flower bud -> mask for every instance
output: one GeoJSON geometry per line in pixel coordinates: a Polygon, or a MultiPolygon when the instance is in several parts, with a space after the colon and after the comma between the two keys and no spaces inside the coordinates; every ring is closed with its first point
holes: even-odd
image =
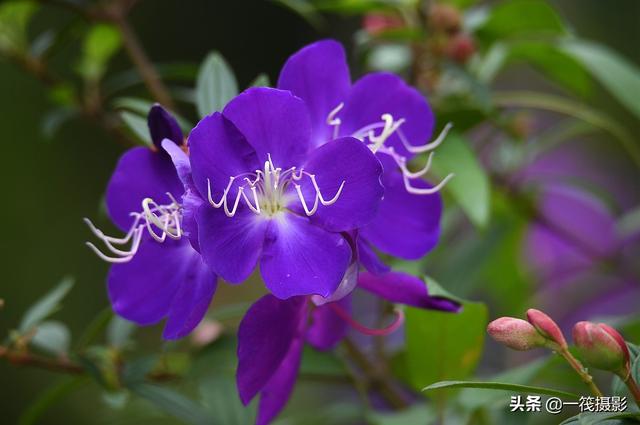
{"type": "Polygon", "coordinates": [[[582,358],[587,365],[595,368],[614,372],[625,375],[629,364],[629,353],[628,348],[622,337],[616,330],[605,324],[597,324],[590,322],[582,321],[575,324],[573,330],[573,338],[582,358]]]}
{"type": "Polygon", "coordinates": [[[562,349],[566,349],[568,346],[565,337],[557,324],[546,314],[541,311],[534,309],[529,309],[527,312],[527,319],[544,338],[557,344],[562,349]]]}
{"type": "Polygon", "coordinates": [[[487,331],[492,338],[498,342],[512,349],[520,351],[524,351],[539,347],[544,346],[546,341],[536,330],[531,324],[526,321],[520,319],[509,317],[501,317],[488,324],[487,331]]]}
{"type": "Polygon", "coordinates": [[[442,4],[436,4],[431,7],[428,18],[428,24],[430,29],[434,32],[440,32],[450,34],[454,34],[461,30],[462,24],[462,17],[460,11],[456,8],[450,5],[442,4]]]}
{"type": "Polygon", "coordinates": [[[469,34],[459,33],[450,39],[446,48],[446,55],[452,60],[460,64],[465,64],[471,57],[475,53],[476,49],[475,43],[473,39],[469,34]]]}

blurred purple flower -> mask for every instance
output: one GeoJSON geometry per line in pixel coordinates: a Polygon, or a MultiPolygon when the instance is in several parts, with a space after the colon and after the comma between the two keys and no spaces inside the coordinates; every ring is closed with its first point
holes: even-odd
{"type": "MultiPolygon", "coordinates": [[[[305,342],[318,350],[325,351],[334,348],[346,335],[349,325],[369,334],[387,334],[397,329],[402,322],[398,320],[383,330],[367,329],[350,318],[351,296],[347,296],[338,301],[316,306],[310,297],[293,297],[283,301],[268,294],[256,302],[247,312],[240,325],[238,337],[238,354],[237,385],[242,402],[247,405],[256,395],[260,394],[257,425],[267,425],[286,405],[295,383],[305,342]]],[[[410,275],[395,272],[382,275],[361,274],[358,282],[360,287],[392,302],[403,303],[414,307],[454,312],[459,310],[459,304],[445,298],[429,296],[426,285],[419,279],[410,275]]]]}
{"type": "Polygon", "coordinates": [[[188,204],[182,196],[189,194],[190,166],[184,149],[182,133],[174,117],[159,105],[153,105],[148,116],[148,124],[154,146],[132,148],[121,157],[108,185],[106,200],[109,215],[118,228],[127,234],[122,238],[114,238],[106,235],[86,219],[92,231],[104,243],[108,256],[91,243],[87,243],[103,260],[113,263],[108,278],[108,293],[114,311],[121,316],[140,325],[149,325],[167,319],[163,334],[164,339],[176,339],[185,336],[201,321],[215,292],[217,277],[205,264],[197,250],[197,240],[184,220],[188,213],[188,204]]]}
{"type": "Polygon", "coordinates": [[[306,103],[287,91],[268,88],[251,88],[230,101],[223,111],[204,118],[189,135],[190,160],[193,168],[193,181],[199,193],[208,203],[199,208],[197,218],[199,242],[204,259],[223,279],[237,284],[248,278],[258,262],[266,286],[277,297],[283,299],[299,295],[317,295],[328,297],[338,288],[352,259],[352,250],[343,232],[354,230],[369,223],[376,215],[384,191],[380,181],[382,167],[371,151],[356,138],[343,137],[319,146],[311,142],[312,128],[306,103]]]}
{"type": "Polygon", "coordinates": [[[434,125],[434,116],[423,96],[395,75],[388,73],[370,73],[352,84],[343,47],[337,41],[325,40],[307,46],[290,57],[282,69],[277,88],[290,91],[308,104],[311,120],[311,144],[317,147],[339,137],[355,137],[369,147],[383,164],[384,199],[374,220],[359,230],[358,245],[361,263],[370,270],[380,272],[389,270],[377,259],[372,246],[385,253],[406,259],[419,259],[436,245],[440,231],[439,225],[442,209],[442,201],[437,191],[450,177],[434,188],[420,178],[428,171],[430,159],[424,169],[412,173],[407,167],[408,161],[417,153],[432,151],[441,143],[449,127],[433,143],[427,143],[431,138],[434,125]]]}

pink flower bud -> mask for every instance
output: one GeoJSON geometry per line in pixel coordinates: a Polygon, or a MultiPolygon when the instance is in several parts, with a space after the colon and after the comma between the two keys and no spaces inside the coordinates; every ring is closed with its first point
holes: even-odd
{"type": "Polygon", "coordinates": [[[492,338],[498,342],[506,346],[515,350],[524,351],[539,347],[544,346],[545,340],[536,330],[531,324],[526,321],[520,319],[509,317],[501,317],[488,324],[487,331],[492,338]]]}
{"type": "Polygon", "coordinates": [[[557,324],[546,314],[539,310],[533,309],[529,309],[527,312],[527,319],[543,337],[557,344],[560,348],[565,349],[568,347],[565,337],[557,324]]]}
{"type": "Polygon", "coordinates": [[[582,358],[587,365],[599,369],[626,374],[625,372],[628,368],[629,360],[629,353],[628,348],[623,338],[616,330],[605,324],[597,324],[585,321],[582,321],[575,324],[573,330],[573,338],[582,358]]]}

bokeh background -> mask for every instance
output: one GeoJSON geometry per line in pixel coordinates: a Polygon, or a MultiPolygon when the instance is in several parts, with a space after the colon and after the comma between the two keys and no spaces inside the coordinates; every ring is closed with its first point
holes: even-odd
{"type": "MultiPolygon", "coordinates": [[[[65,276],[73,276],[76,283],[55,318],[67,324],[74,338],[79,336],[96,316],[108,306],[105,288],[107,265],[97,259],[83,244],[90,236],[81,218],[87,216],[106,222],[101,205],[104,187],[123,148],[98,126],[79,118],[66,121],[50,136],[45,118],[54,105],[47,87],[10,61],[0,60],[0,127],[3,153],[2,278],[0,297],[6,302],[0,313],[0,333],[14,329],[26,308],[65,276]]],[[[156,0],[139,2],[130,14],[130,21],[154,63],[185,63],[186,74],[193,74],[207,53],[217,49],[233,67],[241,87],[248,85],[259,73],[266,73],[275,82],[280,67],[289,55],[309,42],[326,37],[338,38],[349,49],[355,75],[366,69],[354,47],[363,22],[360,15],[323,14],[324,23],[317,28],[290,9],[269,1],[156,0]]],[[[565,324],[592,314],[637,314],[640,300],[637,268],[613,261],[578,278],[569,273],[570,279],[546,274],[556,253],[544,235],[527,228],[518,233],[510,245],[503,245],[505,259],[490,271],[478,272],[478,265],[491,262],[480,255],[489,240],[498,239],[503,217],[498,206],[494,206],[490,226],[480,231],[466,224],[434,253],[431,263],[423,264],[450,292],[489,303],[489,317],[505,314],[522,314],[524,307],[543,305],[565,324]],[[509,285],[527,288],[514,294],[509,285]]],[[[535,182],[539,191],[553,190],[559,182],[571,181],[597,189],[610,217],[621,217],[640,204],[640,174],[625,152],[605,133],[575,138],[516,174],[520,182],[535,182]]],[[[640,67],[640,1],[558,0],[549,2],[577,34],[612,48],[640,67]]],[[[85,384],[52,408],[38,423],[49,424],[127,423],[175,423],[175,419],[159,414],[152,419],[116,414],[95,385],[85,384]]],[[[0,365],[0,423],[15,424],[20,415],[42,391],[61,378],[56,373],[10,365],[3,361],[0,365]]],[[[525,63],[502,73],[495,85],[503,88],[537,90],[554,93],[558,89],[525,63]]],[[[597,84],[588,102],[616,118],[633,135],[635,144],[640,130],[639,121],[597,84]]],[[[75,19],[70,13],[45,2],[29,26],[29,34],[38,34],[49,28],[63,27],[75,19]]],[[[523,361],[488,343],[478,373],[497,371],[506,364],[516,364],[523,361]]],[[[51,64],[62,75],[72,75],[81,47],[79,41],[65,45],[51,64]]],[[[557,123],[553,115],[522,116],[528,132],[541,133],[557,123]]],[[[600,246],[607,237],[599,234],[609,223],[597,217],[586,228],[586,244],[600,246]]],[[[120,51],[109,64],[109,75],[116,76],[131,69],[129,59],[120,51]]],[[[140,332],[141,343],[157,348],[158,331],[153,329],[140,332]]],[[[126,95],[148,97],[142,84],[128,89],[126,95]]],[[[498,151],[488,147],[480,159],[488,165],[498,151]]],[[[193,117],[196,111],[183,106],[184,114],[193,117]]],[[[295,397],[298,404],[305,404],[304,395],[295,397]]],[[[572,214],[585,210],[581,204],[572,214]]],[[[501,254],[489,251],[492,258],[501,254]]]]}

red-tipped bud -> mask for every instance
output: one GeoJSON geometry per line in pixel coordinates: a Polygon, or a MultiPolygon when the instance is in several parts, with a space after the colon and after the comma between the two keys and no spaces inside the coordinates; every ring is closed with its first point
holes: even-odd
{"type": "Polygon", "coordinates": [[[524,351],[539,347],[544,346],[546,341],[531,324],[526,321],[520,319],[509,317],[501,317],[488,324],[487,331],[492,338],[498,342],[506,346],[515,350],[524,351]]]}
{"type": "Polygon", "coordinates": [[[534,309],[529,309],[527,312],[527,319],[544,338],[557,344],[560,348],[565,349],[568,347],[565,337],[557,324],[546,314],[541,311],[534,309]]]}
{"type": "Polygon", "coordinates": [[[428,18],[428,24],[430,29],[434,32],[440,32],[450,34],[454,34],[461,30],[462,24],[462,17],[460,11],[456,8],[450,5],[442,4],[436,4],[431,7],[428,18]]]}
{"type": "Polygon", "coordinates": [[[475,42],[471,36],[467,34],[459,33],[450,39],[446,48],[446,55],[452,60],[461,64],[465,64],[469,60],[476,50],[475,42]]]}
{"type": "Polygon", "coordinates": [[[363,21],[363,28],[370,34],[374,36],[379,35],[387,31],[402,29],[405,25],[403,20],[400,16],[382,13],[374,13],[365,14],[363,21]]]}
{"type": "Polygon", "coordinates": [[[597,324],[590,322],[582,321],[575,324],[573,330],[573,336],[574,342],[580,353],[582,358],[587,365],[599,369],[615,372],[622,375],[626,375],[629,365],[629,353],[628,348],[623,338],[616,330],[605,324],[597,324]]]}

